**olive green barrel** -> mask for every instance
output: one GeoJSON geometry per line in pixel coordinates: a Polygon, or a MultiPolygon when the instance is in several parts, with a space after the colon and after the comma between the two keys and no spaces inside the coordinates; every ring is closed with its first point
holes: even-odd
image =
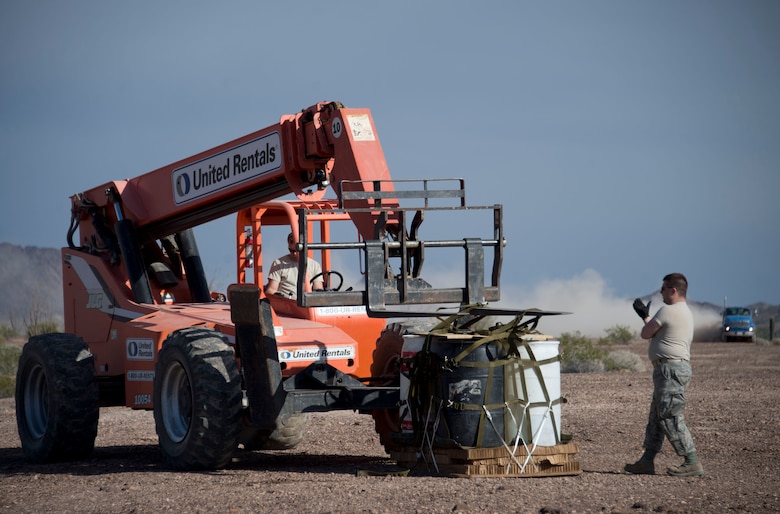
{"type": "Polygon", "coordinates": [[[466,447],[500,447],[504,441],[513,440],[517,432],[517,424],[510,415],[509,409],[522,410],[522,401],[514,387],[506,387],[507,371],[511,372],[519,358],[510,355],[510,347],[506,339],[498,340],[470,334],[445,334],[431,336],[430,352],[440,367],[433,382],[433,405],[438,418],[436,434],[438,440],[449,440],[466,447]]]}

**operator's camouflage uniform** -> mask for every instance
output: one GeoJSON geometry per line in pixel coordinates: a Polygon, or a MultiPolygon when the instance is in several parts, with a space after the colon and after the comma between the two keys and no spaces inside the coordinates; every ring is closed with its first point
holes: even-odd
{"type": "Polygon", "coordinates": [[[685,391],[692,378],[692,370],[689,360],[677,360],[655,364],[653,372],[654,389],[643,447],[660,453],[665,435],[678,455],[685,455],[696,451],[692,438],[684,419],[684,411],[686,402],[685,391]]]}

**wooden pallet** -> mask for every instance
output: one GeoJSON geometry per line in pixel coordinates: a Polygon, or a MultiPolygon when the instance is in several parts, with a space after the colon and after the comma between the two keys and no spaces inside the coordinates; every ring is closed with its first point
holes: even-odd
{"type": "Polygon", "coordinates": [[[487,448],[433,448],[433,458],[427,449],[424,460],[415,447],[403,447],[391,453],[391,457],[398,462],[399,466],[413,468],[417,470],[427,468],[432,473],[442,475],[454,477],[539,477],[579,475],[582,471],[579,463],[574,457],[579,451],[578,445],[573,442],[551,446],[538,446],[531,451],[531,458],[528,460],[528,451],[523,447],[516,448],[514,460],[507,449],[503,447],[487,448]]]}

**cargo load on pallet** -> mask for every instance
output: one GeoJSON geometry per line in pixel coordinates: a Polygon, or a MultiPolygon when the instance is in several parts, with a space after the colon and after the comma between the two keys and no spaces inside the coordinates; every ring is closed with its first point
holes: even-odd
{"type": "Polygon", "coordinates": [[[400,423],[402,429],[390,454],[403,466],[424,463],[429,471],[446,475],[543,476],[580,473],[580,467],[573,457],[578,451],[575,443],[562,444],[561,417],[560,364],[559,343],[535,329],[541,316],[561,313],[532,310],[517,312],[472,306],[446,318],[427,333],[405,335],[400,368],[402,377],[400,423]],[[514,314],[508,323],[493,322],[490,316],[514,314]]]}

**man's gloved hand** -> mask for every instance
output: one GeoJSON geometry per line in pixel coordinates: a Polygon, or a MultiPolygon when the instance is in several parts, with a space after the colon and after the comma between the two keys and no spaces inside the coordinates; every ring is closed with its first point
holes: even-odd
{"type": "Polygon", "coordinates": [[[636,298],[633,304],[633,307],[635,311],[643,321],[649,316],[649,310],[651,302],[650,300],[646,306],[640,298],[636,298]]]}

